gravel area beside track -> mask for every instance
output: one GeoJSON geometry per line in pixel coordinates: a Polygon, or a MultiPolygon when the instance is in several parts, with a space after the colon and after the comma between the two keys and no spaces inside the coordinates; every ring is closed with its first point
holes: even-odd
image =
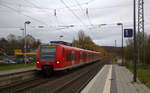
{"type": "Polygon", "coordinates": [[[26,82],[23,84],[17,85],[19,86],[14,86],[10,89],[7,89],[10,91],[1,91],[1,93],[76,93],[80,92],[82,88],[84,88],[87,83],[91,80],[102,67],[105,64],[109,63],[112,59],[113,58],[105,58],[98,62],[92,63],[94,64],[89,64],[85,66],[75,69],[72,70],[68,72],[57,72],[52,76],[50,78],[40,77],[32,81],[26,82]]]}

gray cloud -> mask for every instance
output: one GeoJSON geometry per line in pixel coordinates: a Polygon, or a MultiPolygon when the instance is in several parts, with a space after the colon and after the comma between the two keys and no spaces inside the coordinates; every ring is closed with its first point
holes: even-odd
{"type": "MultiPolygon", "coordinates": [[[[65,2],[72,10],[81,20],[77,19],[60,1],[61,0],[0,0],[0,37],[6,37],[7,35],[11,33],[20,36],[22,35],[22,31],[19,29],[24,27],[24,23],[26,20],[30,20],[32,24],[27,25],[27,32],[37,38],[46,43],[50,41],[51,40],[58,40],[59,35],[61,35],[65,36],[61,39],[63,40],[71,42],[73,38],[77,38],[77,34],[80,29],[84,30],[86,34],[91,36],[91,37],[97,44],[104,45],[114,45],[114,41],[117,40],[117,46],[121,45],[121,39],[120,41],[121,35],[121,28],[118,26],[116,26],[116,23],[120,22],[124,23],[124,27],[127,28],[132,28],[133,24],[133,1],[129,0],[92,0],[94,1],[86,0],[78,0],[79,3],[81,3],[81,7],[85,10],[83,11],[81,10],[79,6],[78,7],[74,0],[64,0],[65,2]],[[104,24],[109,24],[100,28],[98,27],[92,27],[94,28],[89,30],[90,26],[84,26],[86,25],[90,25],[88,17],[86,16],[85,9],[89,7],[89,17],[92,24],[97,24],[95,25],[104,24]],[[74,25],[76,26],[72,28],[68,28],[60,30],[56,30],[56,29],[60,29],[60,27],[58,27],[63,25],[74,25]],[[57,9],[57,17],[55,16],[54,15],[54,9],[57,9]],[[38,26],[45,26],[41,30],[38,26]],[[84,3],[89,2],[88,5],[84,3]],[[80,22],[82,21],[85,25],[84,25],[80,22]]],[[[149,28],[150,30],[150,10],[149,12],[150,5],[149,7],[150,2],[149,0],[145,0],[145,33],[146,31],[149,35],[150,33],[149,28]]]]}

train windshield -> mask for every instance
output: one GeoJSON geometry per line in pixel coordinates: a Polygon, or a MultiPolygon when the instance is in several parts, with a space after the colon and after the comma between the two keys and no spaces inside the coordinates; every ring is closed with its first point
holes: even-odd
{"type": "Polygon", "coordinates": [[[41,46],[40,55],[40,60],[43,61],[54,61],[56,53],[56,46],[41,46]]]}

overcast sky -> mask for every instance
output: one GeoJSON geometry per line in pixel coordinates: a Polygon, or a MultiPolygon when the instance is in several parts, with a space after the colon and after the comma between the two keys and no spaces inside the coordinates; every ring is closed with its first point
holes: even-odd
{"type": "MultiPolygon", "coordinates": [[[[124,24],[124,28],[132,28],[133,26],[133,0],[0,0],[0,38],[5,37],[9,34],[14,34],[18,36],[22,36],[24,32],[19,29],[24,28],[24,22],[29,20],[32,24],[27,25],[27,33],[32,35],[36,38],[41,40],[42,42],[47,43],[52,40],[59,40],[59,36],[61,35],[65,36],[60,40],[71,42],[73,38],[77,38],[77,34],[79,30],[81,30],[85,31],[85,34],[90,35],[94,42],[100,45],[105,45],[114,46],[115,44],[115,40],[117,40],[117,46],[121,46],[121,27],[116,25],[116,23],[120,22],[124,24]],[[68,26],[70,25],[74,25],[74,27],[65,27],[63,26],[68,26]],[[88,7],[88,15],[86,15],[86,10],[88,7]],[[104,26],[99,26],[102,24],[108,24],[104,26]],[[56,17],[54,11],[56,8],[56,17]],[[39,26],[43,26],[43,28],[39,28],[39,26]]],[[[145,4],[144,10],[145,14],[145,30],[149,35],[150,33],[150,0],[144,0],[145,4]]]]}

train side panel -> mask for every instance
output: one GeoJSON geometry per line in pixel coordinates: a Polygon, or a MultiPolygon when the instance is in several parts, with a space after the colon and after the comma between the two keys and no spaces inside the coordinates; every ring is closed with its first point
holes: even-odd
{"type": "Polygon", "coordinates": [[[53,66],[53,69],[57,71],[62,70],[68,69],[80,66],[85,64],[90,63],[94,61],[99,60],[99,54],[100,53],[91,51],[78,48],[67,46],[58,44],[57,46],[55,58],[53,61],[47,61],[49,62],[43,61],[40,60],[40,54],[41,56],[40,51],[41,53],[40,48],[42,47],[38,47],[38,51],[39,50],[37,54],[37,59],[36,57],[37,62],[36,67],[38,68],[42,68],[43,65],[49,65],[53,66]]]}

